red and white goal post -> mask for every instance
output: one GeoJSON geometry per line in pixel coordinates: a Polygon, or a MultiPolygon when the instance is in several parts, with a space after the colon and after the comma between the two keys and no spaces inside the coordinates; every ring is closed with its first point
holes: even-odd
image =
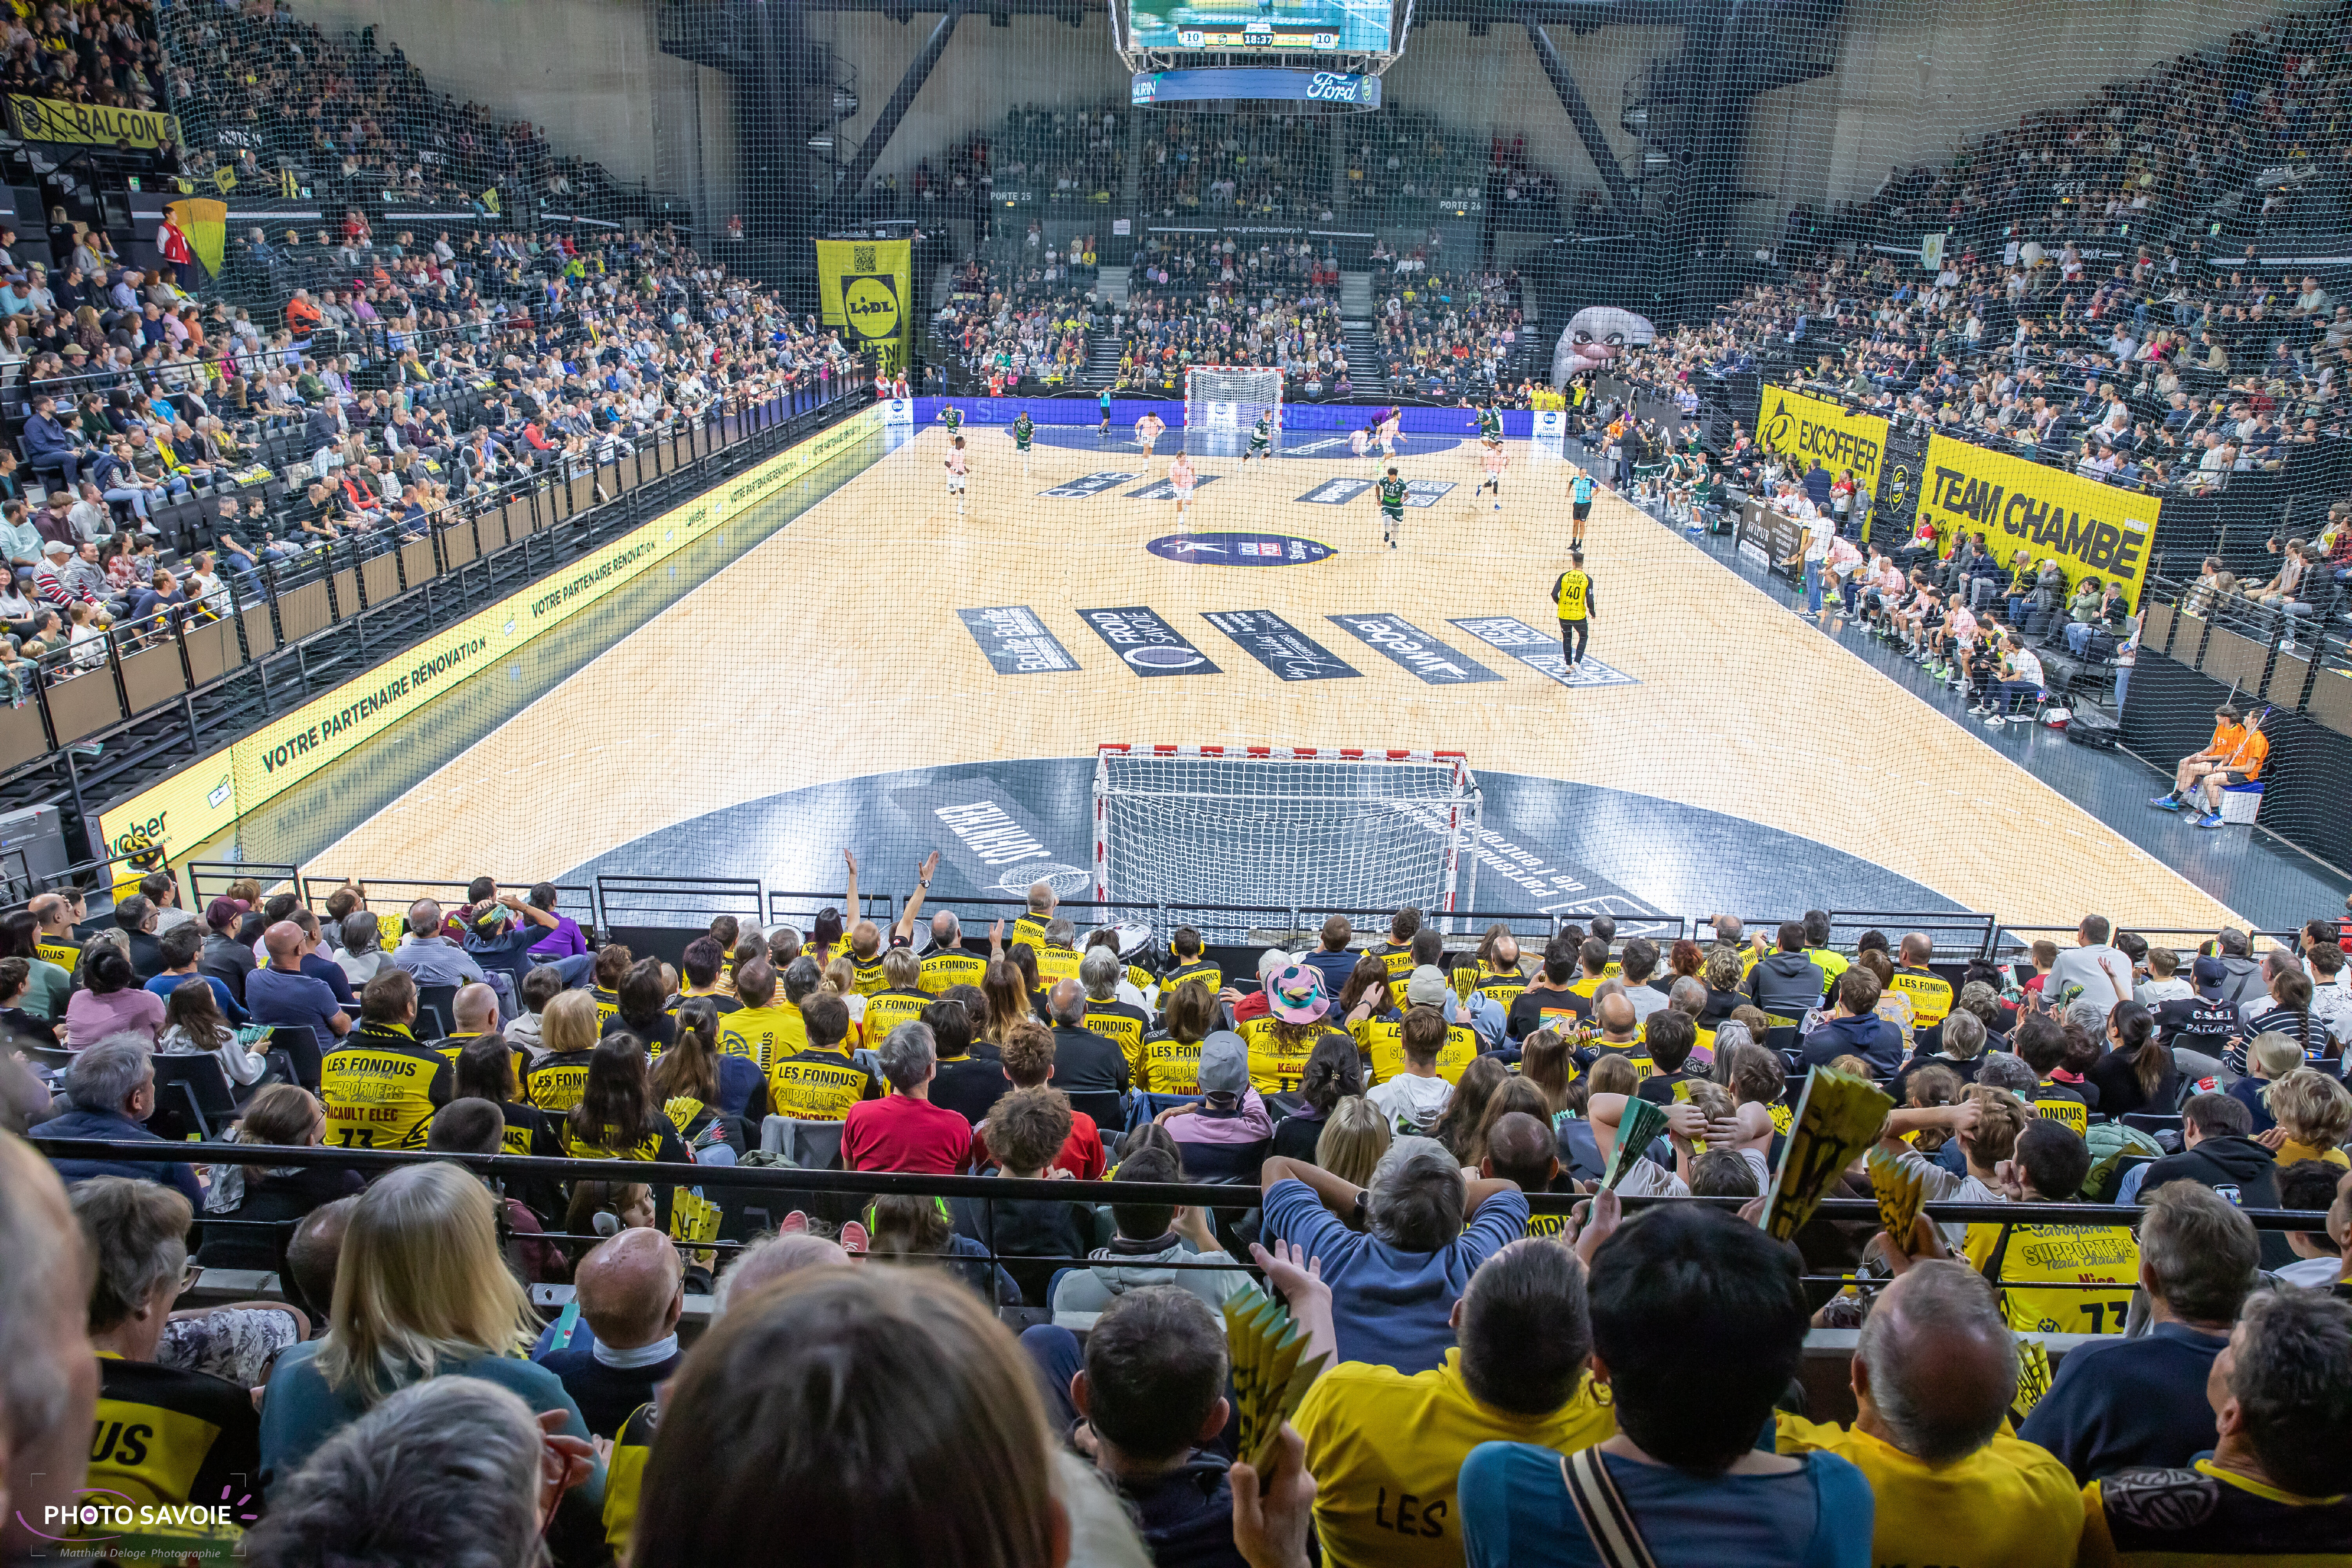
{"type": "Polygon", "coordinates": [[[1309,910],[1391,910],[1410,905],[1432,911],[1450,932],[1454,912],[1474,908],[1482,793],[1464,752],[1436,750],[1108,743],[1098,746],[1094,791],[1092,885],[1096,900],[1132,904],[1270,905],[1309,910]]]}

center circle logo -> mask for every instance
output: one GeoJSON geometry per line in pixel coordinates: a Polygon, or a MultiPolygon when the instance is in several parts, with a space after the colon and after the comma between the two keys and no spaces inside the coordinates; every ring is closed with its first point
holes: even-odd
{"type": "Polygon", "coordinates": [[[1311,564],[1328,559],[1337,550],[1318,541],[1287,534],[1250,532],[1203,532],[1171,534],[1149,541],[1144,547],[1150,554],[1168,560],[1185,563],[1247,567],[1268,567],[1311,564]]]}
{"type": "Polygon", "coordinates": [[[1123,656],[1126,660],[1139,667],[1168,669],[1188,668],[1204,662],[1204,656],[1191,647],[1155,645],[1127,650],[1123,656]]]}

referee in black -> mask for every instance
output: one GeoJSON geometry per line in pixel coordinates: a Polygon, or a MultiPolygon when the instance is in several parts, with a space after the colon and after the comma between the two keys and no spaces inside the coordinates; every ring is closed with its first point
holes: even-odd
{"type": "Polygon", "coordinates": [[[1571,550],[1571,566],[1557,579],[1552,593],[1560,626],[1563,651],[1568,671],[1575,672],[1584,655],[1590,623],[1595,613],[1593,582],[1583,569],[1583,552],[1571,550]]]}

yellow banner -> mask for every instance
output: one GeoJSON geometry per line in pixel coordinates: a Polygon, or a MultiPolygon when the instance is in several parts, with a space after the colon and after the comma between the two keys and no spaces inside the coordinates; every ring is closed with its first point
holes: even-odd
{"type": "Polygon", "coordinates": [[[916,309],[912,292],[910,240],[816,240],[822,319],[825,324],[848,329],[854,348],[908,338],[916,309]]]}
{"type": "Polygon", "coordinates": [[[1889,427],[1884,417],[1849,411],[1841,404],[1767,384],[1759,401],[1759,438],[1762,445],[1790,459],[1801,476],[1817,460],[1834,478],[1848,467],[1855,471],[1863,501],[1875,495],[1889,427]]]}
{"type": "Polygon", "coordinates": [[[637,527],[549,578],[522,590],[379,666],[101,814],[100,826],[111,854],[158,849],[173,862],[228,827],[240,816],[316,773],[476,673],[634,580],[651,567],[878,429],[883,410],[877,405],[763,462],[729,484],[637,527]]]}
{"type": "Polygon", "coordinates": [[[26,141],[111,146],[121,142],[137,149],[152,149],[167,139],[176,143],[182,140],[177,118],[165,112],[117,108],[10,95],[5,99],[8,121],[16,135],[26,141]]]}
{"type": "Polygon", "coordinates": [[[1934,521],[1941,548],[1948,554],[1958,531],[1985,534],[1989,550],[2005,565],[2016,550],[2027,550],[2035,562],[2056,561],[2072,586],[2085,576],[2122,582],[2136,606],[2160,510],[2158,499],[1936,434],[1929,440],[1919,499],[1920,515],[1934,521]]]}

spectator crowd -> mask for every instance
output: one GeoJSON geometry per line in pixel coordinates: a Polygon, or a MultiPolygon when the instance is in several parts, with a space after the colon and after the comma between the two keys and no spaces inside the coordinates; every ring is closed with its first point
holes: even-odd
{"type": "Polygon", "coordinates": [[[114,1549],[183,1550],[238,1536],[256,1563],[412,1562],[710,1562],[788,1530],[840,1559],[1224,1563],[1440,1563],[1609,1562],[1601,1521],[1667,1563],[1705,1549],[1746,1563],[2325,1562],[2352,1535],[2352,1307],[2346,927],[2323,920],[2258,957],[2234,929],[2186,953],[2085,918],[2072,946],[2036,943],[2016,969],[1941,960],[1925,932],[1836,947],[1818,912],[1751,936],[1727,917],[1659,942],[1592,917],[1526,951],[1499,925],[1462,953],[1410,908],[1370,933],[1334,916],[1307,952],[1265,950],[1244,984],[1191,927],[1131,954],[1113,927],[1082,936],[1045,883],[982,940],[917,891],[887,927],[862,917],[854,857],[845,900],[800,929],[716,920],[670,963],[591,938],[549,885],[379,912],[349,883],[315,910],[247,882],[190,912],[166,873],[99,920],[58,893],[0,922],[0,1005],[37,1066],[7,1059],[0,1110],[35,1138],[156,1145],[152,1163],[123,1150],[1,1141],[0,1436],[17,1552],[84,1487],[178,1506],[258,1482],[230,1511],[122,1524],[114,1549]],[[1830,1195],[1867,1199],[1894,1174],[1936,1202],[2017,1206],[2017,1219],[1880,1224],[1830,1211],[1778,1242],[1754,1223],[1811,1068],[1878,1082],[1895,1106],[1830,1195]],[[1237,1453],[1223,1308],[1255,1278],[1282,1300],[1313,1372],[1271,1447],[1237,1453]],[[780,1131],[792,1163],[944,1177],[992,1172],[1014,1196],[806,1194],[745,1243],[731,1237],[730,1172],[769,1160],[780,1131]],[[384,1170],[170,1162],[190,1101],[158,1092],[217,1066],[237,1103],[232,1142],[409,1149],[447,1157],[384,1170]],[[449,1160],[506,1151],[614,1161],[610,1179],[478,1178],[449,1160]],[[1813,1328],[1858,1328],[1841,1411],[1804,1373],[1813,1328]],[[189,1300],[194,1267],[274,1269],[282,1300],[189,1300]],[[2032,1204],[2109,1205],[2113,1224],[2049,1223],[2032,1204]],[[681,1185],[625,1179],[646,1159],[693,1173],[681,1185]],[[562,1287],[575,1310],[543,1317],[529,1285],[562,1287]],[[2284,1208],[2309,1228],[2258,1229],[2247,1213],[2284,1208]],[[1637,1104],[1657,1131],[1619,1151],[1637,1104]]]}

